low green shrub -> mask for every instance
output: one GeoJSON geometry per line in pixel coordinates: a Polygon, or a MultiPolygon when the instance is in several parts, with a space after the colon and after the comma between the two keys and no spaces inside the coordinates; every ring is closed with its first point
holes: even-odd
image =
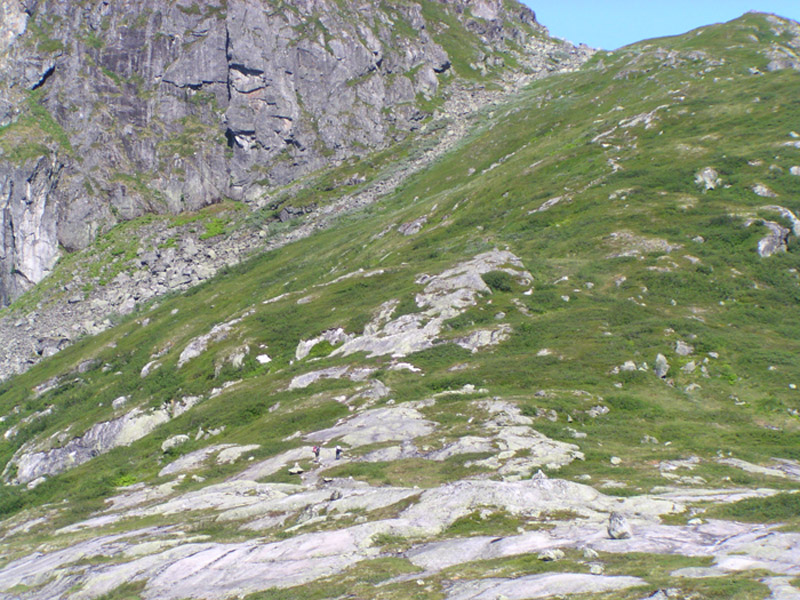
{"type": "Polygon", "coordinates": [[[513,291],[514,287],[514,281],[511,275],[503,271],[495,270],[481,275],[483,280],[492,291],[507,292],[513,291]]]}

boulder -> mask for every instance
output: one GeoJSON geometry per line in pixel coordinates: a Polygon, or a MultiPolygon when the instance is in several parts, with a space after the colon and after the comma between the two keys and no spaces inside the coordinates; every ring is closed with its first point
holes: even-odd
{"type": "Polygon", "coordinates": [[[697,185],[704,186],[705,190],[712,190],[720,186],[722,182],[717,171],[711,167],[706,167],[695,175],[695,182],[697,185]]]}
{"type": "Polygon", "coordinates": [[[752,186],[752,191],[756,194],[762,197],[772,198],[777,197],[777,194],[770,189],[766,185],[758,183],[752,186]]]}
{"type": "Polygon", "coordinates": [[[162,451],[166,452],[168,450],[181,444],[185,443],[189,441],[189,436],[184,434],[179,434],[170,437],[163,442],[161,446],[162,451]]]}
{"type": "Polygon", "coordinates": [[[663,379],[665,378],[669,370],[670,366],[665,356],[659,353],[656,358],[655,362],[654,371],[657,376],[663,379]]]}
{"type": "Polygon", "coordinates": [[[632,532],[629,524],[626,518],[619,513],[613,512],[609,515],[609,520],[607,530],[609,538],[617,540],[620,539],[627,539],[632,537],[632,532]]]}

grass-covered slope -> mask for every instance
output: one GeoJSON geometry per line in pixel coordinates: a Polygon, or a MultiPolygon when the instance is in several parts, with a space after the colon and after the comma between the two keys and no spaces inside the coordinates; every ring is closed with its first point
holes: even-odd
{"type": "MultiPolygon", "coordinates": [[[[301,448],[295,461],[319,478],[354,478],[378,487],[420,488],[414,494],[462,479],[512,481],[540,468],[550,477],[588,484],[612,497],[635,499],[674,484],[691,510],[661,511],[663,523],[680,528],[693,516],[784,524],[784,531],[797,532],[800,447],[800,249],[790,216],[800,211],[800,135],[799,72],[767,69],[777,53],[796,51],[800,36],[789,22],[750,13],[734,22],[597,55],[578,72],[541,80],[500,109],[483,113],[467,141],[378,204],[302,241],[244,263],[187,293],[146,307],[112,330],[81,342],[2,385],[0,404],[6,436],[0,440],[0,462],[6,467],[0,500],[6,549],[0,568],[37,550],[50,553],[98,535],[162,526],[211,542],[266,543],[410,514],[419,494],[378,510],[354,510],[341,519],[309,520],[299,512],[276,526],[248,529],[249,518],[221,520],[214,510],[129,514],[99,530],[61,529],[101,509],[122,485],[163,486],[159,502],[230,480],[249,465],[301,448]],[[15,483],[22,454],[62,447],[94,426],[131,412],[163,409],[191,396],[194,405],[140,438],[38,482],[34,489],[15,483]],[[389,442],[348,443],[333,433],[304,437],[372,409],[414,407],[407,426],[426,422],[415,436],[416,453],[358,461],[389,442]],[[528,470],[503,470],[513,460],[499,440],[504,428],[527,424],[552,440],[574,445],[570,460],[544,462],[528,470]],[[431,282],[495,249],[511,253],[476,271],[469,301],[436,308],[431,282]],[[420,327],[441,322],[429,343],[400,345],[386,352],[346,351],[353,340],[383,337],[417,317],[420,327]],[[240,460],[200,462],[181,479],[163,467],[211,444],[247,445],[240,460]],[[308,448],[315,441],[342,443],[349,460],[313,466],[308,448]],[[439,461],[430,454],[472,436],[495,440],[439,461]],[[770,235],[772,224],[786,236],[785,250],[761,257],[758,242],[770,235]],[[704,488],[740,489],[744,503],[715,506],[704,488]],[[492,401],[514,405],[509,422],[492,421],[492,401]],[[162,442],[186,434],[189,440],[164,451],[162,442]],[[327,335],[301,356],[299,342],[327,335]],[[325,375],[308,384],[301,376],[324,369],[325,375]],[[784,492],[763,500],[758,487],[784,492]],[[696,177],[709,167],[712,187],[696,177]],[[199,351],[192,359],[185,350],[194,342],[199,351]],[[196,339],[212,332],[204,348],[196,339]]],[[[427,540],[391,531],[372,537],[370,559],[290,591],[266,591],[252,598],[459,597],[458,579],[515,578],[547,572],[589,573],[588,557],[573,547],[556,563],[511,553],[421,574],[410,549],[427,540]]],[[[764,563],[684,579],[673,574],[683,567],[708,568],[719,559],[638,553],[624,558],[614,548],[594,559],[607,574],[642,577],[645,583],[607,597],[640,598],[660,587],[677,587],[690,597],[764,598],[773,575],[798,576],[764,563]]],[[[556,522],[590,522],[573,507],[549,516],[493,507],[445,525],[432,539],[515,535],[519,528],[548,530],[556,522]]],[[[0,590],[34,598],[56,579],[13,580],[6,569],[0,590]]],[[[158,584],[144,576],[108,597],[152,597],[158,584]]],[[[87,576],[101,562],[125,563],[124,553],[101,556],[81,555],[87,576]]],[[[256,479],[263,484],[301,483],[283,467],[256,479]]],[[[73,569],[75,590],[94,595],[73,569]]],[[[535,456],[532,448],[517,449],[516,459],[535,456]]],[[[784,547],[784,558],[798,557],[796,545],[784,547]]]]}

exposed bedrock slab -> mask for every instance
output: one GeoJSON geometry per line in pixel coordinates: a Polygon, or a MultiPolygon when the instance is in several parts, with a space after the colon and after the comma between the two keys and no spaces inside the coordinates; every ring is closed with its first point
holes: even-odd
{"type": "MultiPolygon", "coordinates": [[[[30,482],[40,477],[59,473],[86,462],[98,455],[120,446],[127,446],[151,433],[155,428],[182,414],[202,400],[197,397],[185,397],[159,409],[144,410],[137,408],[118,418],[96,424],[83,434],[75,437],[62,446],[51,448],[46,447],[53,442],[51,438],[29,442],[22,446],[12,458],[4,472],[4,478],[8,478],[11,466],[17,465],[15,481],[21,483],[30,482]]],[[[66,431],[56,434],[56,438],[66,434],[66,431]]]]}
{"type": "Polygon", "coordinates": [[[676,576],[699,577],[718,573],[722,574],[749,569],[766,569],[776,573],[791,575],[800,574],[800,534],[775,531],[768,526],[719,521],[712,521],[699,526],[670,526],[644,520],[635,521],[632,537],[627,539],[609,539],[603,523],[582,520],[561,523],[551,530],[536,531],[499,539],[489,536],[445,540],[421,545],[405,553],[412,563],[431,572],[466,562],[544,551],[553,548],[587,548],[618,554],[636,553],[671,554],[701,557],[714,557],[716,566],[710,568],[681,570],[675,572],[676,576]]]}
{"type": "Polygon", "coordinates": [[[418,410],[407,405],[393,407],[373,409],[346,420],[332,427],[312,433],[306,436],[309,441],[318,442],[326,442],[332,440],[337,440],[351,447],[357,447],[380,442],[409,440],[426,435],[434,431],[435,423],[426,419],[418,410]]]}
{"type": "MultiPolygon", "coordinates": [[[[540,530],[502,538],[483,536],[421,544],[408,552],[409,560],[430,572],[465,562],[564,548],[589,548],[612,553],[641,552],[715,557],[715,569],[723,573],[745,569],[767,569],[779,575],[800,575],[800,534],[775,531],[767,526],[714,521],[697,526],[669,526],[658,523],[658,515],[683,509],[670,499],[654,497],[614,498],[574,482],[539,478],[517,482],[465,480],[422,491],[410,488],[374,487],[364,483],[340,480],[318,487],[233,481],[194,491],[150,507],[123,511],[124,516],[167,514],[198,510],[217,510],[221,519],[242,520],[246,526],[263,520],[262,526],[281,525],[288,516],[305,523],[345,513],[375,510],[418,495],[412,504],[391,518],[330,531],[311,532],[276,542],[256,540],[233,544],[175,540],[175,531],[133,533],[144,556],[133,550],[130,539],[119,536],[103,536],[49,553],[38,552],[8,564],[0,572],[0,592],[22,585],[41,586],[29,595],[31,600],[59,597],[78,582],[84,586],[70,597],[91,599],[129,581],[146,580],[145,598],[225,598],[274,587],[291,587],[338,573],[362,560],[377,556],[376,535],[385,534],[407,537],[439,535],[454,521],[477,510],[491,509],[531,517],[547,512],[569,510],[580,516],[569,522],[559,522],[552,530],[540,530]],[[631,524],[631,539],[609,540],[605,522],[612,510],[625,514],[631,524]],[[98,555],[122,557],[126,562],[93,566],[69,565],[84,558],[98,555]]],[[[700,576],[704,573],[686,572],[675,576],[700,576]]],[[[476,591],[489,594],[494,587],[476,591]]]]}
{"type": "Polygon", "coordinates": [[[523,600],[556,596],[561,597],[565,595],[599,593],[608,592],[646,584],[644,580],[637,577],[623,576],[610,576],[568,573],[550,573],[546,574],[526,576],[512,579],[488,578],[475,581],[458,582],[450,589],[446,600],[498,600],[502,598],[509,600],[523,600]]]}
{"type": "MultiPolygon", "coordinates": [[[[436,275],[422,274],[415,282],[426,287],[414,297],[420,311],[391,318],[398,304],[397,299],[384,303],[373,320],[366,325],[363,334],[349,338],[333,351],[332,355],[348,356],[357,352],[365,352],[371,357],[388,355],[402,357],[414,352],[432,347],[437,342],[445,320],[456,316],[475,304],[479,293],[490,294],[491,290],[482,279],[481,275],[498,270],[508,273],[523,285],[529,285],[533,280],[532,274],[525,270],[521,260],[511,252],[496,249],[476,256],[436,275]]],[[[472,332],[468,336],[452,341],[473,351],[503,342],[511,333],[510,326],[503,324],[494,328],[472,332]]]]}

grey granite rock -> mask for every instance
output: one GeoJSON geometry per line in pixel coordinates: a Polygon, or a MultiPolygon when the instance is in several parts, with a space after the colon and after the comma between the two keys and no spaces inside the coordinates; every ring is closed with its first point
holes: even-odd
{"type": "Polygon", "coordinates": [[[528,9],[511,10],[499,0],[483,2],[497,18],[488,25],[471,18],[460,0],[444,2],[444,9],[475,36],[487,61],[493,48],[516,55],[519,68],[498,70],[500,90],[478,89],[462,83],[417,5],[405,5],[388,15],[382,5],[301,1],[296,11],[263,11],[249,0],[236,0],[202,11],[156,0],[88,5],[50,1],[37,2],[35,20],[51,29],[53,52],[44,52],[28,39],[32,31],[24,3],[10,0],[0,23],[0,39],[7,51],[0,59],[0,74],[10,85],[0,92],[0,121],[7,136],[24,113],[27,91],[36,86],[36,98],[66,136],[32,148],[33,158],[21,162],[0,152],[0,246],[6,249],[0,262],[0,305],[10,302],[46,276],[63,251],[79,251],[117,223],[150,212],[172,213],[197,209],[226,197],[264,208],[273,187],[367,149],[381,148],[420,128],[426,114],[416,105],[418,96],[434,93],[433,77],[448,81],[437,117],[450,123],[433,150],[412,159],[406,168],[316,211],[314,204],[298,209],[277,204],[287,218],[303,217],[294,229],[267,241],[264,231],[247,228],[204,241],[180,227],[167,236],[157,223],[140,225],[133,236],[153,241],[124,266],[125,275],[108,282],[76,278],[66,286],[71,303],[53,302],[63,290],[48,290],[38,310],[0,318],[0,378],[23,371],[81,337],[107,330],[114,314],[125,315],[152,298],[199,284],[261,249],[275,248],[306,236],[330,223],[338,214],[370,204],[457,143],[466,131],[466,116],[536,78],[575,69],[593,54],[591,49],[548,38],[528,9]],[[391,24],[401,19],[422,31],[406,40],[391,24]],[[317,21],[330,35],[314,38],[309,29],[317,21]],[[25,331],[9,326],[22,316],[30,323],[25,331]]]}
{"type": "MultiPolygon", "coordinates": [[[[293,1],[291,10],[266,9],[255,0],[235,0],[199,7],[160,0],[124,0],[96,5],[48,0],[33,3],[10,0],[3,4],[0,35],[0,126],[9,126],[2,134],[18,152],[0,153],[0,246],[6,250],[0,262],[0,304],[6,304],[38,282],[52,267],[62,249],[81,249],[116,223],[152,212],[173,213],[201,208],[226,197],[244,201],[263,195],[264,190],[371,148],[377,149],[418,128],[427,114],[416,98],[438,95],[443,83],[458,79],[447,53],[436,40],[436,23],[428,23],[419,4],[293,1]],[[14,129],[26,115],[30,90],[56,126],[43,125],[40,132],[14,129]],[[38,36],[45,30],[49,38],[43,41],[38,36]]],[[[481,53],[511,52],[522,69],[534,74],[576,67],[592,53],[546,37],[532,12],[520,5],[512,8],[499,0],[482,0],[480,12],[493,15],[491,24],[470,17],[467,0],[459,0],[442,5],[481,53]]]]}
{"type": "Polygon", "coordinates": [[[609,517],[608,525],[607,529],[609,537],[612,539],[629,539],[632,535],[631,528],[626,518],[622,515],[614,511],[609,517]]]}

